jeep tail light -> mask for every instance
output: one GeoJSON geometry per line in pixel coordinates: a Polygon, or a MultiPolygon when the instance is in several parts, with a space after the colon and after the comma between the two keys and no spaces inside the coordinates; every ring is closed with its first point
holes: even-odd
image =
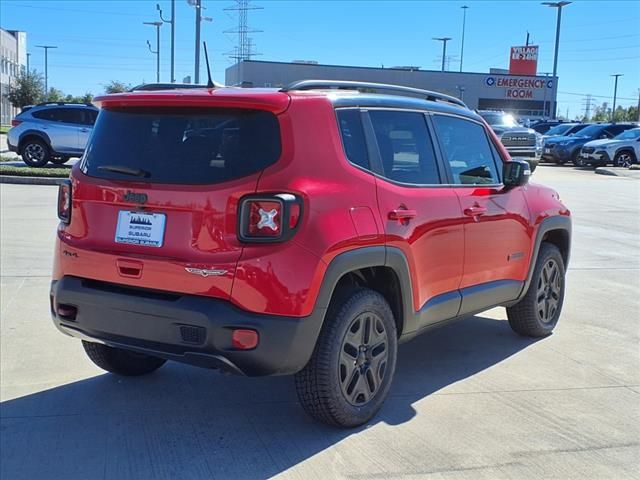
{"type": "Polygon", "coordinates": [[[299,226],[302,213],[302,201],[297,197],[291,194],[275,194],[277,195],[251,196],[243,198],[240,203],[238,233],[241,241],[258,243],[265,242],[276,242],[288,240],[295,232],[299,226]]]}
{"type": "Polygon", "coordinates": [[[23,120],[14,119],[11,122],[12,127],[16,127],[23,122],[21,121],[23,120]]]}
{"type": "Polygon", "coordinates": [[[58,214],[58,218],[65,224],[69,224],[71,220],[72,196],[72,189],[70,180],[65,180],[59,187],[57,205],[58,214]]]}

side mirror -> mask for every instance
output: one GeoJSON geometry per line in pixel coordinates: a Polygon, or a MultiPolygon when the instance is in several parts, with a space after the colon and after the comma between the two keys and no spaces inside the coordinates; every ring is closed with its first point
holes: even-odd
{"type": "Polygon", "coordinates": [[[513,160],[503,163],[503,183],[506,188],[511,188],[526,185],[528,182],[531,175],[531,171],[529,163],[526,160],[512,159],[513,160]]]}

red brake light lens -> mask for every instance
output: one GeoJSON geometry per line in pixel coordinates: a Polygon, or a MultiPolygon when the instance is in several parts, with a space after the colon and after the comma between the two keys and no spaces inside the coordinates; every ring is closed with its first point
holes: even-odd
{"type": "Polygon", "coordinates": [[[17,119],[13,119],[11,122],[12,127],[17,127],[20,123],[21,125],[22,121],[17,119]]]}
{"type": "Polygon", "coordinates": [[[238,227],[238,237],[240,241],[251,243],[283,242],[292,237],[300,226],[303,213],[303,203],[301,198],[289,193],[272,194],[249,196],[242,199],[239,204],[238,227]]]}
{"type": "Polygon", "coordinates": [[[59,186],[58,198],[57,205],[58,212],[58,217],[63,223],[69,224],[71,219],[72,197],[72,189],[70,181],[67,180],[59,186]]]}
{"type": "Polygon", "coordinates": [[[276,238],[281,236],[282,230],[282,213],[283,207],[281,202],[277,201],[255,200],[250,200],[246,202],[245,208],[249,215],[246,233],[248,237],[258,237],[276,238]]]}

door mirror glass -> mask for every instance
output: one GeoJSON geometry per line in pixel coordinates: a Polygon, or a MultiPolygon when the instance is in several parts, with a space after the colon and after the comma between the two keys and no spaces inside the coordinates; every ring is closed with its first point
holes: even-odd
{"type": "Polygon", "coordinates": [[[531,175],[531,171],[529,163],[527,161],[514,159],[515,160],[505,162],[503,166],[503,184],[509,188],[526,185],[528,182],[531,175]]]}

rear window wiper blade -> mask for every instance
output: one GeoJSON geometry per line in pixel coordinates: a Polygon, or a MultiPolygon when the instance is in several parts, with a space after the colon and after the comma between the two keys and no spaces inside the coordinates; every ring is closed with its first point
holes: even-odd
{"type": "Polygon", "coordinates": [[[98,170],[103,171],[107,171],[116,173],[120,173],[126,175],[142,177],[150,177],[150,172],[142,169],[116,165],[102,165],[97,167],[98,170]]]}

